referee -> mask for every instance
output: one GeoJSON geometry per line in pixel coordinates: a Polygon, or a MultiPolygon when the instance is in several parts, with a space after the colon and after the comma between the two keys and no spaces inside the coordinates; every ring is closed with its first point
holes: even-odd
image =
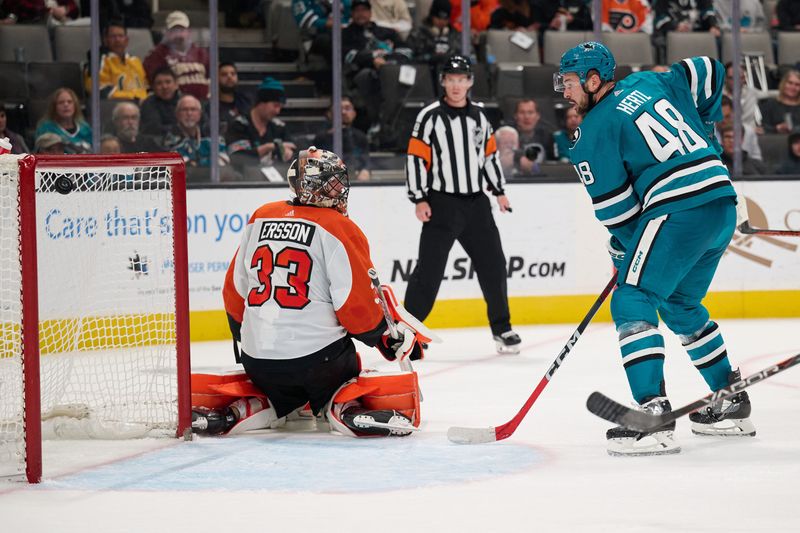
{"type": "Polygon", "coordinates": [[[468,58],[456,55],[450,58],[443,67],[439,78],[445,94],[442,99],[427,106],[418,115],[408,147],[406,172],[408,196],[416,205],[416,216],[423,224],[420,240],[418,262],[410,277],[405,297],[405,308],[422,321],[428,316],[434,304],[454,241],[458,240],[472,261],[485,300],[492,333],[499,353],[519,353],[520,338],[511,328],[507,294],[506,261],[488,197],[482,191],[484,184],[496,198],[501,212],[512,211],[503,189],[504,179],[491,126],[483,110],[468,99],[468,93],[473,83],[472,69],[468,58]]]}

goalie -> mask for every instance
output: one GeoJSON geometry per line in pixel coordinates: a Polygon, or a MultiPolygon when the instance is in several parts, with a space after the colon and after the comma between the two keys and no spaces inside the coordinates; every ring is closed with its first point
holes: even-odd
{"type": "Polygon", "coordinates": [[[252,214],[224,281],[223,298],[234,340],[241,344],[241,361],[249,381],[235,378],[232,383],[205,383],[213,390],[231,393],[230,398],[241,398],[225,409],[212,404],[193,411],[193,427],[196,432],[217,433],[275,426],[308,404],[313,414],[328,421],[333,430],[351,436],[407,436],[419,426],[419,393],[416,373],[361,374],[361,365],[352,337],[377,348],[386,359],[422,359],[424,338],[402,321],[390,330],[368,273],[372,267],[366,235],[346,216],[349,185],[347,169],[337,154],[312,147],[302,152],[289,168],[287,179],[295,199],[265,204],[252,214]]]}

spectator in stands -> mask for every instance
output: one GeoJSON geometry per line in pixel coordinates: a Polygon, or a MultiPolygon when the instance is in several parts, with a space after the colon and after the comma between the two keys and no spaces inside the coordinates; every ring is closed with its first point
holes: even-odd
{"type": "Polygon", "coordinates": [[[228,123],[240,115],[244,115],[250,110],[252,103],[247,95],[238,89],[239,82],[237,69],[233,63],[224,62],[219,65],[219,105],[220,127],[222,136],[227,129],[228,123]]]}
{"type": "Polygon", "coordinates": [[[372,21],[379,26],[389,28],[394,30],[404,39],[407,37],[412,29],[412,22],[411,17],[406,0],[371,0],[372,8],[372,21]]]}
{"type": "Polygon", "coordinates": [[[653,40],[658,62],[665,62],[666,54],[666,37],[668,32],[681,32],[706,31],[719,38],[721,34],[714,12],[712,0],[655,0],[654,7],[655,12],[653,40]]]}
{"type": "MultiPolygon", "coordinates": [[[[211,139],[207,131],[202,131],[201,124],[203,112],[201,102],[192,95],[184,95],[179,100],[175,111],[177,123],[173,130],[165,137],[164,144],[167,150],[179,153],[188,167],[210,167],[211,157],[211,139]]],[[[219,166],[225,166],[231,161],[227,154],[224,139],[220,137],[219,144],[219,166]]]]}
{"type": "MultiPolygon", "coordinates": [[[[734,130],[732,125],[726,125],[721,128],[719,133],[722,139],[722,150],[721,159],[728,169],[729,173],[733,176],[734,140],[734,130]]],[[[746,150],[742,150],[742,158],[741,175],[745,176],[750,175],[763,175],[767,173],[767,168],[761,161],[751,158],[746,150]]]]}
{"type": "Polygon", "coordinates": [[[760,101],[760,107],[764,131],[768,133],[788,133],[800,131],[800,71],[791,68],[784,75],[779,84],[777,97],[760,101]]]}
{"type": "Polygon", "coordinates": [[[548,24],[550,20],[547,16],[547,12],[538,5],[536,0],[499,0],[499,6],[491,13],[489,25],[489,28],[496,29],[517,30],[524,31],[538,31],[539,28],[548,24]]]}
{"type": "Polygon", "coordinates": [[[52,133],[44,133],[36,137],[35,145],[34,149],[36,154],[61,155],[65,155],[65,145],[63,139],[58,134],[52,133]]]}
{"type": "MultiPolygon", "coordinates": [[[[151,28],[153,24],[152,9],[148,0],[102,0],[99,2],[100,12],[100,27],[103,28],[112,20],[121,21],[124,26],[128,28],[151,28]]],[[[90,17],[90,0],[80,0],[80,9],[83,17],[90,17]]]]}
{"type": "Polygon", "coordinates": [[[7,124],[7,116],[4,107],[0,103],[0,138],[7,137],[12,145],[11,154],[18,154],[29,153],[29,150],[22,136],[8,129],[7,124]]]}
{"type": "MultiPolygon", "coordinates": [[[[105,49],[101,55],[99,79],[100,97],[104,99],[121,99],[141,101],[147,97],[148,87],[147,78],[140,58],[127,54],[127,48],[129,41],[126,29],[122,21],[112,21],[105,27],[103,35],[103,42],[105,49]]],[[[85,82],[87,93],[91,91],[91,81],[88,65],[85,71],[85,82]]]]}
{"type": "Polygon", "coordinates": [[[461,33],[453,27],[450,22],[451,5],[449,0],[433,0],[428,16],[422,20],[421,24],[413,30],[407,42],[412,49],[414,60],[430,64],[436,70],[453,55],[460,53],[461,47],[461,33]]]}
{"type": "Polygon", "coordinates": [[[34,23],[45,22],[56,25],[78,18],[79,10],[74,0],[2,0],[2,17],[5,24],[22,23],[34,23]]]}
{"type": "Polygon", "coordinates": [[[191,42],[190,21],[187,15],[181,11],[173,11],[166,17],[166,32],[161,43],[154,48],[144,60],[144,67],[150,83],[154,83],[155,72],[165,67],[170,67],[175,74],[180,91],[185,94],[190,94],[202,101],[207,100],[209,93],[209,57],[207,48],[198,47],[191,42]]]}
{"type": "Polygon", "coordinates": [[[141,106],[141,127],[144,134],[155,136],[162,136],[169,132],[176,123],[175,110],[179,97],[177,79],[173,71],[169,67],[165,67],[154,74],[152,87],[153,93],[144,100],[141,106]]]}
{"type": "Polygon", "coordinates": [[[545,13],[545,19],[548,20],[547,26],[550,30],[561,31],[583,31],[592,30],[593,26],[591,7],[591,0],[536,0],[537,3],[545,13]]]}
{"type": "MultiPolygon", "coordinates": [[[[754,159],[761,160],[762,156],[757,134],[753,127],[743,122],[742,149],[748,152],[749,156],[754,159]]],[[[728,97],[723,95],[721,105],[723,120],[717,123],[716,135],[719,142],[723,141],[720,132],[723,127],[729,126],[733,127],[733,105],[732,100],[728,97]]]]}
{"type": "Polygon", "coordinates": [[[788,158],[781,162],[776,171],[777,174],[800,175],[800,132],[796,132],[788,135],[788,158]]]}
{"type": "MultiPolygon", "coordinates": [[[[471,0],[470,13],[470,17],[472,40],[473,44],[477,44],[480,34],[488,29],[491,21],[491,16],[498,6],[498,0],[471,0]]],[[[461,0],[450,0],[451,4],[451,23],[458,31],[462,31],[462,17],[461,0]]]]}
{"type": "Polygon", "coordinates": [[[582,122],[582,117],[574,106],[567,109],[564,118],[564,129],[556,131],[553,135],[554,143],[554,152],[555,158],[562,162],[570,162],[568,154],[569,147],[573,139],[575,132],[582,122]]]}
{"type": "Polygon", "coordinates": [[[536,101],[530,98],[523,98],[517,103],[514,115],[514,122],[513,126],[519,134],[519,143],[523,156],[520,161],[520,169],[526,173],[532,172],[534,163],[541,163],[545,158],[551,160],[555,158],[553,150],[553,138],[552,129],[542,122],[536,101]],[[536,152],[537,158],[529,158],[525,154],[531,154],[536,152]]]}
{"type": "Polygon", "coordinates": [[[640,32],[652,34],[653,30],[653,12],[651,8],[652,2],[645,0],[602,0],[601,8],[602,20],[602,31],[610,32],[631,33],[640,32]]]}
{"type": "Polygon", "coordinates": [[[225,136],[228,154],[230,155],[231,163],[239,169],[250,166],[269,166],[276,162],[286,163],[287,168],[293,157],[297,146],[288,140],[285,124],[277,118],[286,100],[284,87],[279,81],[271,77],[266,77],[259,86],[255,103],[248,114],[239,116],[231,122],[225,136]]]}
{"type": "MultiPolygon", "coordinates": [[[[746,81],[744,72],[744,68],[740,69],[741,91],[742,124],[747,125],[760,135],[764,132],[761,126],[761,114],[758,108],[758,92],[749,86],[746,81]]],[[[731,99],[733,98],[733,85],[734,79],[732,62],[725,63],[726,71],[726,78],[723,90],[723,95],[731,99]]]]}
{"type": "Polygon", "coordinates": [[[342,51],[346,68],[346,76],[358,99],[358,107],[366,110],[369,125],[372,129],[379,124],[382,101],[380,97],[381,89],[378,72],[386,63],[405,63],[409,61],[412,53],[396,31],[378,25],[371,21],[371,5],[369,0],[352,0],[352,23],[342,31],[342,51]]]}
{"type": "MultiPolygon", "coordinates": [[[[320,55],[330,62],[331,54],[331,29],[333,22],[331,15],[331,0],[292,0],[292,13],[299,28],[304,47],[311,54],[320,55]]],[[[350,23],[351,11],[351,0],[341,0],[342,12],[340,16],[343,28],[350,23]]]]}
{"type": "MultiPolygon", "coordinates": [[[[510,126],[501,126],[495,133],[495,138],[502,168],[505,178],[510,179],[535,176],[541,173],[540,167],[538,162],[536,156],[531,159],[526,158],[525,150],[520,145],[520,139],[518,131],[510,126]],[[532,161],[523,165],[522,160],[532,161]]],[[[531,148],[527,147],[529,151],[528,155],[534,155],[530,152],[531,148]]]]}
{"type": "Polygon", "coordinates": [[[119,139],[115,136],[111,134],[103,134],[100,139],[100,154],[117,154],[122,153],[121,145],[119,139]]]}
{"type": "Polygon", "coordinates": [[[61,137],[66,153],[78,154],[92,152],[92,130],[83,117],[79,99],[73,90],[68,88],[59,88],[51,96],[46,113],[38,123],[35,133],[37,140],[43,133],[53,133],[61,137]]]}
{"type": "Polygon", "coordinates": [[[775,12],[778,23],[777,28],[780,31],[800,31],[800,1],[796,0],[779,0],[775,9],[775,12]]]}
{"type": "MultiPolygon", "coordinates": [[[[353,123],[356,118],[357,114],[352,98],[343,95],[341,102],[342,126],[342,159],[346,164],[351,180],[365,181],[370,179],[370,164],[369,143],[365,133],[354,127],[353,123]]],[[[324,150],[333,150],[333,131],[331,126],[323,133],[318,133],[314,138],[312,145],[324,150]]],[[[327,114],[328,119],[332,122],[332,105],[327,114]]]]}
{"type": "MultiPolygon", "coordinates": [[[[742,32],[764,32],[768,30],[768,22],[766,18],[761,0],[740,0],[740,26],[742,32]]],[[[731,31],[732,27],[732,8],[733,0],[714,0],[713,3],[715,14],[719,27],[722,31],[731,31]]]]}
{"type": "Polygon", "coordinates": [[[140,133],[140,111],[137,105],[131,102],[120,102],[113,108],[112,115],[113,133],[119,139],[122,153],[153,152],[163,151],[163,148],[151,137],[140,133]]]}

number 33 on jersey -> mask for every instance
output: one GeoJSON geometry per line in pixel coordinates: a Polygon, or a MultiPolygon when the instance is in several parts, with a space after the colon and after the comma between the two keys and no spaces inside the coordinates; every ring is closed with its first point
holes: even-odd
{"type": "Polygon", "coordinates": [[[366,237],[354,222],[334,209],[297,205],[287,202],[275,202],[264,205],[253,214],[243,234],[240,246],[228,270],[223,291],[226,312],[241,325],[241,346],[243,351],[253,357],[269,359],[291,359],[314,353],[349,333],[358,334],[373,330],[384,318],[367,272],[372,266],[366,237]]]}
{"type": "Polygon", "coordinates": [[[722,119],[721,96],[726,71],[720,62],[706,57],[694,57],[675,63],[666,73],[645,72],[633,73],[618,83],[587,115],[577,132],[570,150],[570,158],[579,177],[591,195],[596,216],[623,244],[627,241],[640,217],[653,218],[668,213],[691,208],[719,197],[735,195],[726,168],[719,158],[719,147],[713,135],[713,123],[722,119]]]}

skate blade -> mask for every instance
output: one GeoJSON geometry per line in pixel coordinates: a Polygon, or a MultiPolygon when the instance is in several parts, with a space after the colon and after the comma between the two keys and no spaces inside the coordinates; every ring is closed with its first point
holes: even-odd
{"type": "Polygon", "coordinates": [[[710,425],[693,422],[691,429],[694,434],[702,436],[742,437],[752,437],[756,435],[756,429],[748,417],[744,419],[728,419],[710,425]]]}
{"type": "Polygon", "coordinates": [[[674,440],[672,431],[653,433],[638,440],[634,438],[616,438],[607,440],[607,453],[611,456],[621,457],[622,456],[639,456],[668,455],[680,453],[681,449],[679,444],[674,440]]]}
{"type": "Polygon", "coordinates": [[[500,355],[517,355],[520,353],[520,349],[518,345],[514,346],[507,346],[498,344],[496,347],[497,353],[500,355]]]}

